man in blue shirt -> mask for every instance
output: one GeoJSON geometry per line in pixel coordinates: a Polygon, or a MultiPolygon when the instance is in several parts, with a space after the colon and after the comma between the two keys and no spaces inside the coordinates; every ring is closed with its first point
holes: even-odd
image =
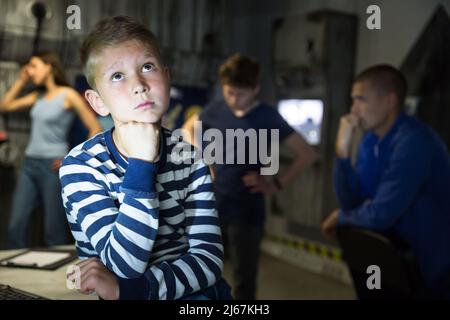
{"type": "MultiPolygon", "coordinates": [[[[259,249],[264,230],[265,216],[265,201],[264,196],[274,194],[291,182],[317,159],[316,150],[308,145],[303,138],[288,125],[275,108],[258,101],[259,87],[259,63],[251,57],[235,54],[228,58],[221,66],[219,72],[224,101],[213,102],[206,106],[199,116],[192,116],[184,126],[185,131],[192,137],[194,124],[199,118],[204,129],[211,129],[228,138],[230,131],[245,133],[266,130],[278,130],[280,141],[269,139],[269,146],[281,142],[292,152],[294,159],[287,168],[273,178],[260,175],[264,163],[251,161],[252,155],[261,154],[260,149],[264,138],[272,138],[270,133],[265,137],[259,134],[253,142],[246,136],[244,147],[240,149],[233,142],[226,139],[223,152],[227,161],[223,163],[214,163],[212,168],[215,177],[214,188],[223,237],[225,254],[229,257],[234,283],[234,297],[239,300],[255,299],[257,273],[258,269],[259,249]],[[241,155],[244,161],[238,160],[241,155]]],[[[270,154],[273,160],[278,161],[278,154],[270,154]]],[[[213,141],[216,146],[221,142],[213,141]]]]}
{"type": "Polygon", "coordinates": [[[353,105],[350,113],[341,118],[336,144],[336,155],[334,174],[335,189],[340,205],[322,224],[322,230],[325,236],[333,238],[336,225],[347,224],[386,233],[408,244],[417,257],[426,285],[437,297],[450,296],[450,164],[449,155],[444,144],[432,129],[418,120],[405,114],[403,108],[407,85],[403,75],[393,67],[386,65],[378,65],[363,71],[355,80],[352,90],[353,105]],[[353,134],[358,126],[366,132],[360,145],[355,166],[350,163],[350,147],[353,134]]]}

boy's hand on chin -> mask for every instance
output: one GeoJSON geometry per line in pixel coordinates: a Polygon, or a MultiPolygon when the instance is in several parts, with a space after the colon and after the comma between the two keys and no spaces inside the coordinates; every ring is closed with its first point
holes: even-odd
{"type": "Polygon", "coordinates": [[[117,134],[121,145],[128,157],[142,160],[152,162],[156,160],[159,154],[160,137],[160,124],[137,122],[123,122],[116,126],[117,134]]]}

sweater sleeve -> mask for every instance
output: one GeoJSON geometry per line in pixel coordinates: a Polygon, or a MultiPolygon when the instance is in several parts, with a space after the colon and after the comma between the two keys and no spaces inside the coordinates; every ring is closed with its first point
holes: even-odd
{"type": "Polygon", "coordinates": [[[363,202],[363,197],[360,195],[358,177],[353,167],[349,158],[344,159],[336,158],[334,162],[333,173],[333,178],[334,188],[341,208],[345,210],[349,210],[354,208],[358,206],[363,202]]]}
{"type": "Polygon", "coordinates": [[[108,181],[103,173],[74,155],[69,155],[65,159],[60,170],[60,177],[63,201],[73,233],[81,233],[81,237],[87,241],[107,268],[119,276],[125,278],[138,278],[144,273],[157,235],[158,227],[159,202],[155,188],[156,165],[135,159],[130,159],[121,189],[124,195],[123,199],[117,199],[119,207],[111,195],[110,181],[108,181]]]}
{"type": "Polygon", "coordinates": [[[171,261],[165,261],[151,265],[140,280],[128,279],[119,279],[120,299],[176,299],[204,289],[214,284],[220,279],[223,269],[223,249],[217,212],[215,208],[215,201],[209,169],[202,161],[197,161],[191,168],[186,185],[184,202],[185,218],[185,230],[188,240],[189,248],[186,253],[171,261]]]}
{"type": "Polygon", "coordinates": [[[381,231],[386,230],[392,226],[406,211],[416,197],[430,171],[431,161],[430,155],[431,151],[427,144],[426,139],[419,134],[411,134],[402,138],[392,150],[392,155],[380,179],[379,185],[373,199],[356,208],[350,210],[345,208],[340,211],[338,218],[338,224],[350,224],[365,228],[381,231]]]}

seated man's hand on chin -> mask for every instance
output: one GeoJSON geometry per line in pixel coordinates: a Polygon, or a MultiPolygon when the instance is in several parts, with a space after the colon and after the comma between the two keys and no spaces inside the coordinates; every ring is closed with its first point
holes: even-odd
{"type": "Polygon", "coordinates": [[[355,130],[359,125],[359,118],[355,115],[350,113],[345,115],[340,118],[340,123],[337,135],[336,144],[335,149],[336,147],[336,155],[340,158],[348,158],[350,155],[350,149],[352,140],[355,130]]]}

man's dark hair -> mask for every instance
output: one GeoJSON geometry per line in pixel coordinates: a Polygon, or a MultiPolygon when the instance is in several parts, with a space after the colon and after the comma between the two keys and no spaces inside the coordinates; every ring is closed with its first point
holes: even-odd
{"type": "Polygon", "coordinates": [[[402,108],[404,104],[407,92],[407,82],[403,74],[399,70],[392,66],[385,64],[372,66],[366,69],[356,76],[354,83],[359,82],[367,81],[381,94],[385,94],[390,92],[394,92],[396,94],[398,99],[397,103],[400,108],[402,108]]]}

